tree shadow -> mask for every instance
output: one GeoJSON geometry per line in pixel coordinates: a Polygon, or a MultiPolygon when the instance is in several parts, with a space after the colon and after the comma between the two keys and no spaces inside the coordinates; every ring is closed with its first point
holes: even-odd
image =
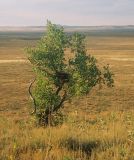
{"type": "Polygon", "coordinates": [[[75,139],[71,138],[70,138],[66,140],[66,148],[69,150],[77,151],[80,150],[84,153],[89,156],[91,156],[92,152],[92,150],[98,147],[99,147],[100,143],[99,141],[79,141],[75,139]]]}

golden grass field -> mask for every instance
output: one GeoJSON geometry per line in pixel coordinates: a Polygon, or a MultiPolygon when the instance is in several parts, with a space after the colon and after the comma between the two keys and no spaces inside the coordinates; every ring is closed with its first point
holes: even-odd
{"type": "Polygon", "coordinates": [[[114,74],[115,84],[115,88],[104,88],[100,90],[96,86],[87,97],[78,98],[71,102],[65,104],[64,112],[66,112],[68,116],[64,124],[59,127],[51,127],[45,128],[37,126],[34,116],[30,115],[32,108],[32,103],[30,100],[28,93],[28,86],[34,76],[31,65],[28,62],[24,53],[24,47],[35,44],[35,40],[15,39],[0,39],[0,160],[89,160],[134,160],[134,109],[133,111],[134,103],[134,37],[124,36],[125,37],[113,36],[88,36],[87,41],[87,48],[88,52],[96,57],[100,63],[100,65],[109,63],[114,74]]]}

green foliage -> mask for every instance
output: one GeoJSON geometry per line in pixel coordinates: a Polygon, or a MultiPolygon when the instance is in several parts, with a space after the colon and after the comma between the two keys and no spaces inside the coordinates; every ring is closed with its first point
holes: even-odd
{"type": "Polygon", "coordinates": [[[63,160],[72,160],[72,159],[68,157],[64,157],[63,160]]]}
{"type": "Polygon", "coordinates": [[[62,107],[64,102],[76,96],[80,96],[88,94],[92,88],[99,84],[105,84],[109,87],[113,85],[113,77],[112,79],[113,74],[109,71],[109,66],[104,66],[101,70],[97,64],[97,60],[92,56],[87,53],[85,45],[85,36],[78,33],[73,33],[75,34],[69,36],[64,33],[63,27],[53,24],[48,21],[47,24],[47,35],[42,37],[38,44],[36,48],[28,48],[28,56],[30,61],[33,65],[35,70],[37,79],[34,89],[34,96],[36,103],[39,117],[43,117],[44,123],[49,123],[50,118],[53,113],[55,114],[59,112],[62,107]],[[73,56],[73,57],[67,60],[66,50],[70,50],[73,56]]]}

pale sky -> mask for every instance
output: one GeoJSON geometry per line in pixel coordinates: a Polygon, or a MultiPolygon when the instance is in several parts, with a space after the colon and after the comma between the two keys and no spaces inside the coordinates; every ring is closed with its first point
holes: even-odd
{"type": "Polygon", "coordinates": [[[0,26],[41,26],[46,25],[46,19],[51,20],[53,24],[54,23],[64,25],[96,26],[97,25],[134,25],[134,0],[0,0],[0,26]]]}

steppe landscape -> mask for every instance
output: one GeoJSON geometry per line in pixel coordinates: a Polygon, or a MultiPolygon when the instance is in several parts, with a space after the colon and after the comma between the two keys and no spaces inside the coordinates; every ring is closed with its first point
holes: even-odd
{"type": "MultiPolygon", "coordinates": [[[[66,120],[62,126],[58,127],[50,127],[44,128],[37,125],[35,117],[31,114],[33,104],[29,97],[28,88],[30,83],[35,76],[31,65],[27,59],[25,52],[25,48],[29,46],[35,46],[37,42],[43,34],[43,27],[33,28],[1,28],[0,31],[0,160],[87,160],[134,160],[134,77],[134,26],[114,27],[84,27],[67,27],[66,25],[65,30],[68,35],[75,31],[81,32],[86,35],[87,50],[89,54],[94,55],[97,59],[99,65],[109,64],[114,74],[115,83],[113,88],[94,88],[90,94],[85,97],[78,98],[71,102],[67,102],[63,110],[68,115],[66,120]]],[[[71,56],[68,51],[66,56],[71,56]]]]}

